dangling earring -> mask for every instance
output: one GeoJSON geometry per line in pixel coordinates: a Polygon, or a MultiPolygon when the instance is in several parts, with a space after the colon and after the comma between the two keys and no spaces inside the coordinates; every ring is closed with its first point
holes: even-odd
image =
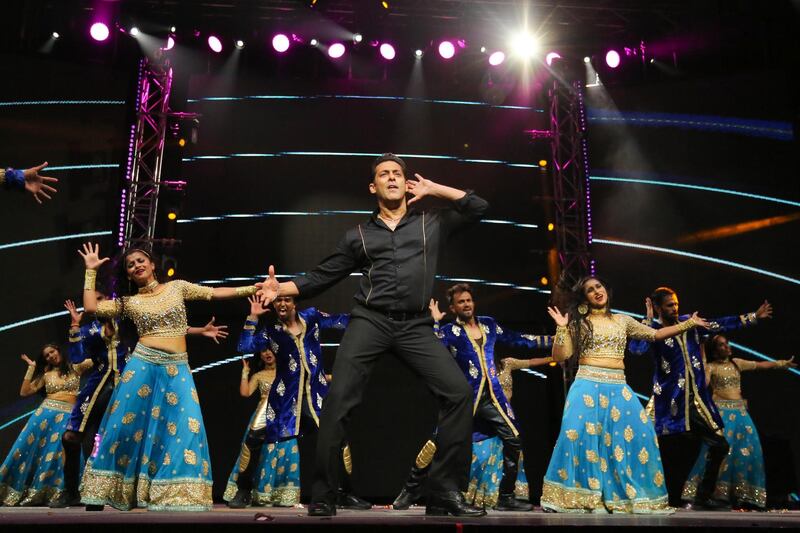
{"type": "Polygon", "coordinates": [[[589,309],[588,310],[588,305],[584,303],[581,303],[577,308],[578,313],[582,315],[586,315],[588,313],[589,309]]]}

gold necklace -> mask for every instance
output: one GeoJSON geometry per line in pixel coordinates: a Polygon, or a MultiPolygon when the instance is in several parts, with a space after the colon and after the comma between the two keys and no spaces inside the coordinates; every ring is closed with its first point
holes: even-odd
{"type": "Polygon", "coordinates": [[[149,283],[145,286],[138,289],[138,293],[141,294],[152,293],[158,285],[159,284],[157,280],[153,280],[153,281],[149,283]]]}

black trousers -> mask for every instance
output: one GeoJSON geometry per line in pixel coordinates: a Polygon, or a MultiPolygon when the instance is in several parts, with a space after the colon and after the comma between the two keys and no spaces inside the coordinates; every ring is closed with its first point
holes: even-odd
{"type": "Polygon", "coordinates": [[[82,449],[85,459],[89,458],[93,450],[94,444],[94,438],[107,408],[114,389],[114,379],[110,376],[106,380],[94,403],[86,421],[83,431],[66,431],[62,436],[62,444],[64,452],[64,483],[65,491],[70,495],[78,495],[80,466],[82,449]]]}
{"type": "MultiPolygon", "coordinates": [[[[499,487],[500,496],[513,495],[517,477],[522,444],[520,439],[504,419],[492,401],[485,387],[474,415],[474,423],[475,429],[486,435],[499,437],[503,443],[503,477],[499,487]]],[[[488,381],[484,387],[492,386],[488,381]]]]}
{"type": "Polygon", "coordinates": [[[685,433],[659,436],[659,440],[670,505],[678,507],[682,504],[682,493],[684,484],[697,457],[697,447],[686,439],[698,440],[707,444],[709,448],[705,472],[697,490],[696,500],[706,500],[712,496],[718,476],[720,466],[728,452],[729,446],[724,436],[715,432],[698,410],[694,403],[694,396],[690,395],[689,401],[690,405],[689,413],[690,431],[685,433]]]}
{"type": "Polygon", "coordinates": [[[430,472],[430,487],[432,492],[466,490],[471,454],[472,413],[471,409],[472,391],[454,359],[433,333],[431,317],[399,321],[391,319],[382,313],[357,305],[352,312],[350,322],[339,347],[333,369],[333,380],[322,409],[316,454],[314,482],[312,489],[312,502],[335,503],[336,491],[339,484],[339,457],[347,423],[354,408],[361,403],[366,383],[378,358],[388,352],[393,352],[423,379],[439,403],[437,450],[430,472]]]}

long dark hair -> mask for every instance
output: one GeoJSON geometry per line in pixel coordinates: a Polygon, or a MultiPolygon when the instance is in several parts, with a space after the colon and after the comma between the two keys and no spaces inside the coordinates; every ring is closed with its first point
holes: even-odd
{"type": "Polygon", "coordinates": [[[119,334],[120,341],[130,353],[138,342],[139,335],[133,322],[130,318],[125,318],[125,297],[134,295],[138,293],[138,287],[128,278],[127,267],[127,257],[136,252],[144,254],[155,266],[154,274],[157,280],[160,278],[159,264],[154,254],[149,251],[139,248],[130,248],[125,250],[115,259],[113,267],[115,274],[111,284],[115,296],[119,302],[120,309],[119,334]]]}
{"type": "Polygon", "coordinates": [[[36,359],[34,373],[30,381],[34,381],[42,377],[47,370],[48,364],[44,353],[47,348],[52,348],[58,351],[60,356],[61,362],[56,368],[61,376],[67,375],[71,369],[69,362],[59,345],[51,342],[43,345],[36,359]]]}
{"type": "MultiPolygon", "coordinates": [[[[720,362],[721,360],[718,353],[716,345],[716,340],[721,337],[726,339],[728,338],[721,334],[715,334],[717,335],[712,335],[706,338],[704,342],[704,350],[707,357],[712,360],[709,362],[720,362]]],[[[733,359],[733,356],[729,360],[739,372],[741,372],[738,366],[733,359]]]]}
{"type": "Polygon", "coordinates": [[[574,352],[579,357],[585,347],[591,344],[593,336],[593,327],[589,317],[591,307],[586,299],[583,286],[590,280],[597,280],[603,285],[607,294],[607,311],[610,315],[612,292],[607,283],[599,276],[594,275],[581,277],[575,284],[570,286],[567,280],[563,276],[559,281],[551,301],[562,313],[569,313],[568,325],[574,348],[574,352]]]}

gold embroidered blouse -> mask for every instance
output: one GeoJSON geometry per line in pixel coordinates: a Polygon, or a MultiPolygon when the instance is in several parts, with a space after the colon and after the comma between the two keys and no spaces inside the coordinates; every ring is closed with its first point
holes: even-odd
{"type": "MultiPolygon", "coordinates": [[[[591,314],[588,318],[591,322],[593,328],[591,342],[584,346],[581,354],[579,363],[583,363],[588,359],[600,359],[622,361],[628,339],[641,339],[651,341],[655,340],[656,330],[640,323],[628,315],[618,314],[609,315],[601,314],[591,314]]],[[[553,346],[562,346],[562,359],[567,359],[573,355],[574,349],[572,338],[567,328],[559,328],[553,346]]]]}
{"type": "Polygon", "coordinates": [[[193,284],[183,280],[175,280],[164,284],[162,289],[157,292],[140,294],[122,297],[122,302],[118,299],[109,300],[98,302],[96,314],[100,318],[119,317],[122,312],[124,303],[124,318],[130,318],[134,323],[140,337],[184,337],[188,327],[185,305],[184,301],[199,300],[211,300],[214,288],[193,284]]]}
{"type": "Polygon", "coordinates": [[[258,387],[260,394],[260,401],[256,409],[256,413],[253,419],[250,427],[254,430],[260,429],[266,426],[267,421],[266,417],[267,403],[270,389],[276,374],[276,370],[274,369],[265,369],[255,373],[250,378],[248,383],[249,389],[249,394],[252,395],[258,387]]]}
{"type": "Polygon", "coordinates": [[[31,381],[30,386],[35,393],[45,387],[46,398],[70,403],[74,403],[80,388],[80,375],[93,366],[92,360],[87,360],[75,366],[65,375],[61,375],[58,370],[54,369],[46,372],[36,380],[31,381]]]}
{"type": "Polygon", "coordinates": [[[741,372],[756,369],[756,362],[736,358],[731,361],[712,362],[708,364],[708,370],[710,377],[710,383],[713,393],[713,400],[734,400],[741,399],[741,372]]]}

